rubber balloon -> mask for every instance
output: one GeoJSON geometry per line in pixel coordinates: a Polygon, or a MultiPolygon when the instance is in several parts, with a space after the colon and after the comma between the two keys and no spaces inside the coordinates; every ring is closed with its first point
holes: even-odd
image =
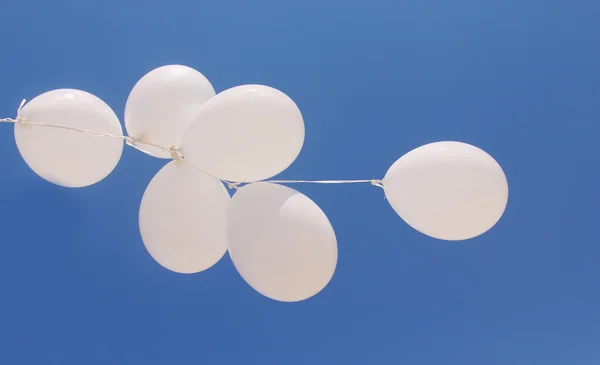
{"type": "MultiPolygon", "coordinates": [[[[15,124],[14,129],[15,141],[21,155],[30,168],[42,178],[57,185],[72,188],[89,186],[102,180],[112,172],[121,158],[123,147],[123,140],[106,137],[70,130],[37,125],[15,124]]],[[[27,122],[53,125],[69,128],[74,128],[104,133],[121,137],[123,132],[118,118],[110,107],[99,98],[85,91],[70,89],[58,89],[40,95],[28,102],[19,113],[19,118],[24,118],[27,122]]]]}
{"type": "Polygon", "coordinates": [[[161,265],[169,270],[179,273],[188,274],[204,271],[218,262],[227,250],[225,225],[226,212],[230,199],[229,193],[221,182],[202,173],[185,161],[181,160],[171,162],[161,169],[153,178],[146,189],[141,203],[139,215],[139,227],[143,242],[150,255],[161,265]]]}
{"type": "Polygon", "coordinates": [[[294,302],[307,299],[319,293],[330,281],[336,268],[338,254],[336,237],[329,220],[320,208],[308,197],[290,188],[275,184],[262,182],[247,185],[239,189],[232,199],[227,218],[227,229],[229,253],[236,268],[246,282],[257,291],[268,298],[285,302],[294,302]]]}
{"type": "Polygon", "coordinates": [[[141,142],[142,147],[153,156],[161,158],[170,158],[170,155],[163,150],[144,143],[149,143],[166,148],[174,147],[179,148],[181,144],[184,132],[188,129],[201,106],[215,94],[213,87],[206,77],[199,72],[189,67],[181,65],[166,65],[151,71],[139,80],[132,90],[127,101],[125,111],[125,124],[128,134],[141,142]]]}
{"type": "Polygon", "coordinates": [[[207,102],[201,109],[194,122],[185,134],[182,146],[182,151],[186,158],[207,173],[222,180],[236,182],[252,182],[266,179],[276,175],[292,164],[302,149],[305,134],[303,118],[297,106],[287,95],[271,87],[259,85],[244,85],[225,90],[207,102]]]}
{"type": "Polygon", "coordinates": [[[508,186],[506,177],[500,165],[486,152],[474,146],[459,142],[446,141],[427,144],[411,151],[402,157],[391,166],[383,181],[386,197],[393,208],[405,222],[422,233],[435,238],[454,241],[469,239],[480,235],[492,228],[499,220],[503,214],[508,200],[508,186]]]}

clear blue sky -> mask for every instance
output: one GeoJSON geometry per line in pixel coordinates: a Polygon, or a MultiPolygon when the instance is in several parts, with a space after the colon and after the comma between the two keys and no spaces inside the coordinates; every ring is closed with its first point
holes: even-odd
{"type": "Polygon", "coordinates": [[[486,235],[459,245],[430,239],[409,228],[387,204],[380,189],[369,186],[296,186],[324,209],[337,232],[340,262],[332,282],[319,296],[301,303],[283,304],[261,297],[243,282],[227,257],[209,271],[193,276],[176,275],[158,266],[145,251],[137,227],[138,208],[145,186],[164,163],[128,148],[114,173],[97,185],[79,191],[60,188],[38,178],[19,157],[10,125],[0,125],[0,365],[158,364],[242,364],[579,365],[600,364],[600,154],[597,147],[600,130],[600,2],[593,0],[514,0],[504,1],[380,0],[228,1],[6,0],[1,2],[0,117],[13,117],[20,100],[57,88],[80,88],[101,97],[122,117],[129,89],[149,70],[172,62],[189,65],[206,74],[218,92],[238,84],[261,83],[281,89],[296,101],[305,116],[307,136],[302,154],[282,178],[323,179],[381,178],[394,160],[415,147],[437,140],[459,140],[475,144],[492,154],[504,168],[510,184],[509,206],[501,222],[486,235]]]}

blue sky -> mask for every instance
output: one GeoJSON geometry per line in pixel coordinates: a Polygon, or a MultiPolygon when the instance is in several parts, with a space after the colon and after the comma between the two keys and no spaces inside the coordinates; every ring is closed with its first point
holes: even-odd
{"type": "Polygon", "coordinates": [[[367,185],[337,186],[295,186],[322,207],[336,229],[340,261],[332,282],[321,294],[303,303],[287,304],[271,301],[256,293],[242,281],[227,257],[205,273],[189,276],[172,274],[155,263],[144,249],[137,227],[138,208],[145,186],[164,163],[128,148],[113,175],[90,188],[71,190],[51,185],[31,172],[16,150],[11,125],[0,125],[0,364],[256,364],[567,365],[600,363],[600,238],[598,227],[600,199],[600,156],[598,152],[600,76],[600,3],[590,0],[452,1],[430,0],[316,1],[127,1],[105,0],[2,1],[0,117],[13,117],[20,100],[57,88],[80,88],[101,97],[122,117],[127,95],[137,80],[152,68],[171,63],[189,64],[207,76],[218,92],[238,84],[261,83],[281,89],[295,100],[305,116],[307,138],[300,157],[281,179],[380,179],[395,160],[417,146],[440,140],[459,140],[479,146],[499,160],[509,178],[510,198],[505,216],[491,232],[461,244],[432,240],[409,228],[389,207],[380,189],[367,185]]]}

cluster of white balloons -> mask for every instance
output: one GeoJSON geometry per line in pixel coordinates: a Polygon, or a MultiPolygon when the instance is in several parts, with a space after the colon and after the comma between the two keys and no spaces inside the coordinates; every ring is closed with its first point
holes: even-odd
{"type": "MultiPolygon", "coordinates": [[[[302,114],[293,100],[279,90],[264,85],[242,85],[216,94],[210,82],[198,71],[183,65],[168,65],[153,70],[136,83],[127,100],[124,121],[129,137],[124,137],[119,119],[108,105],[95,96],[81,90],[65,89],[53,90],[34,98],[20,110],[15,127],[15,139],[21,155],[34,172],[52,183],[67,187],[84,187],[98,182],[110,174],[120,160],[124,140],[134,143],[153,156],[172,160],[157,173],[146,188],[140,207],[139,226],[143,243],[152,257],[163,267],[178,273],[198,273],[216,264],[228,251],[237,271],[250,286],[266,297],[285,302],[301,301],[317,294],[330,282],[337,264],[338,251],[335,233],[326,215],[310,198],[289,187],[265,181],[289,167],[299,154],[303,145],[305,132],[302,114]],[[232,199],[223,182],[248,183],[236,189],[232,199]]],[[[466,240],[488,231],[502,216],[508,200],[508,185],[503,170],[490,155],[478,148],[461,142],[436,142],[414,149],[395,162],[381,181],[387,200],[404,221],[425,235],[444,240],[466,240]]]]}

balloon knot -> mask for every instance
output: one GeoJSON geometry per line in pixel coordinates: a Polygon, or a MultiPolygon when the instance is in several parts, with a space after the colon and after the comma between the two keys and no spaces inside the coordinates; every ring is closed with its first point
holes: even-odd
{"type": "Polygon", "coordinates": [[[136,138],[132,136],[125,136],[124,139],[127,145],[131,146],[135,146],[136,144],[136,138]]]}
{"type": "Polygon", "coordinates": [[[172,145],[169,149],[170,155],[172,159],[178,161],[183,159],[183,156],[179,150],[173,146],[172,145]]]}
{"type": "Polygon", "coordinates": [[[381,187],[379,188],[384,188],[383,183],[381,180],[375,180],[375,179],[371,181],[371,184],[374,186],[381,187]]]}

